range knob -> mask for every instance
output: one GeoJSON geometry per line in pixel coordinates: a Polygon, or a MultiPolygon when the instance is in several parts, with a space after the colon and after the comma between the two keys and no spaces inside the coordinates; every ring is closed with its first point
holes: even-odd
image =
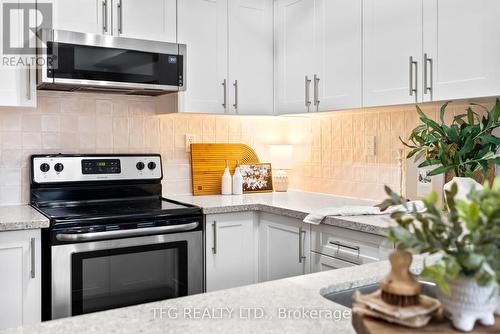
{"type": "Polygon", "coordinates": [[[156,167],[156,163],[154,162],[149,162],[148,164],[148,168],[151,170],[155,169],[156,167]]]}
{"type": "Polygon", "coordinates": [[[61,163],[56,163],[54,167],[55,171],[59,173],[63,171],[64,167],[65,166],[61,163]]]}
{"type": "Polygon", "coordinates": [[[136,164],[136,168],[139,170],[143,170],[145,168],[145,164],[143,162],[139,162],[136,164]]]}
{"type": "Polygon", "coordinates": [[[50,165],[47,163],[42,163],[40,166],[40,170],[45,173],[49,171],[50,169],[50,165]]]}

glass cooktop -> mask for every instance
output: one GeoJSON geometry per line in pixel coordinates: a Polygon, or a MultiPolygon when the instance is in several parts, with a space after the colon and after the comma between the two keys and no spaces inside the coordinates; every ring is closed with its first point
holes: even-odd
{"type": "Polygon", "coordinates": [[[91,203],[82,203],[74,202],[37,208],[50,218],[56,220],[111,219],[123,217],[134,217],[175,215],[186,214],[192,214],[201,213],[201,208],[180,203],[161,198],[162,199],[153,199],[149,198],[144,200],[110,201],[102,201],[91,203]]]}

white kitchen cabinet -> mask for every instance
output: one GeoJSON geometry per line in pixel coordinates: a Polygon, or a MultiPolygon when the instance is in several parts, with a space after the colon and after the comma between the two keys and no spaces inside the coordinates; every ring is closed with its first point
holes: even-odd
{"type": "Polygon", "coordinates": [[[315,67],[316,83],[314,76],[312,86],[316,85],[316,90],[313,89],[313,111],[327,111],[343,109],[358,108],[362,107],[362,4],[362,0],[315,0],[315,19],[315,67]]]}
{"type": "Polygon", "coordinates": [[[229,103],[227,95],[228,90],[227,59],[228,48],[227,33],[227,0],[183,0],[178,3],[178,42],[187,44],[187,90],[178,94],[179,103],[178,111],[185,112],[216,113],[225,113],[229,103]]]}
{"type": "MultiPolygon", "coordinates": [[[[31,37],[23,35],[23,11],[17,9],[5,14],[10,18],[9,35],[8,41],[3,38],[0,39],[0,45],[2,52],[2,56],[13,60],[12,65],[6,65],[2,64],[0,67],[0,106],[31,107],[36,105],[36,78],[35,66],[31,66],[28,62],[24,61],[32,58],[31,54],[26,55],[4,54],[4,43],[10,43],[9,47],[21,48],[25,45],[24,40],[31,37]],[[21,57],[25,65],[17,62],[21,57]]],[[[1,1],[0,17],[3,17],[4,4],[10,3],[15,6],[19,5],[20,1],[5,1],[1,1]]],[[[5,23],[0,24],[0,36],[4,36],[5,23]]]]}
{"type": "Polygon", "coordinates": [[[0,232],[0,266],[1,270],[0,279],[0,329],[2,329],[41,322],[41,282],[40,277],[41,273],[40,268],[41,261],[40,252],[41,247],[40,230],[25,230],[21,231],[14,231],[0,232]]]}
{"type": "Polygon", "coordinates": [[[422,80],[422,43],[423,23],[422,12],[423,0],[363,0],[363,103],[364,107],[398,104],[413,103],[421,101],[422,91],[420,87],[422,80]]]}
{"type": "Polygon", "coordinates": [[[178,111],[187,112],[225,114],[273,114],[273,11],[272,0],[251,1],[247,0],[216,0],[212,1],[200,0],[184,0],[178,3],[178,41],[187,45],[187,62],[188,66],[187,77],[187,91],[179,93],[179,102],[178,111]]]}
{"type": "Polygon", "coordinates": [[[176,19],[177,13],[176,4],[176,0],[113,0],[112,19],[112,34],[118,36],[169,42],[176,42],[176,19]]]}
{"type": "Polygon", "coordinates": [[[273,2],[269,0],[229,0],[228,5],[228,15],[229,65],[228,69],[229,79],[228,87],[229,93],[229,111],[233,114],[256,115],[273,115],[273,42],[273,2]]]}
{"type": "Polygon", "coordinates": [[[260,213],[259,226],[259,282],[267,281],[305,274],[310,272],[310,233],[309,224],[304,224],[301,220],[267,213],[260,213]]]}
{"type": "Polygon", "coordinates": [[[311,252],[311,271],[312,273],[332,270],[355,266],[352,263],[344,261],[340,259],[328,256],[315,252],[311,252]]]}
{"type": "MultiPolygon", "coordinates": [[[[59,30],[64,30],[87,33],[100,34],[109,34],[111,27],[110,23],[111,0],[73,0],[69,1],[65,0],[51,0],[53,7],[53,28],[59,30]]],[[[43,2],[47,1],[39,1],[43,2]]]]}
{"type": "MultiPolygon", "coordinates": [[[[428,81],[427,87],[433,89],[432,101],[477,97],[494,96],[500,95],[500,44],[497,39],[500,34],[500,26],[491,22],[496,22],[500,9],[500,2],[496,0],[478,0],[474,1],[462,0],[433,0],[424,2],[424,52],[430,60],[427,64],[427,74],[428,78],[433,75],[432,82],[428,81]],[[431,60],[433,67],[431,72],[431,60]]],[[[431,101],[430,89],[424,100],[431,101]]]]}
{"type": "Polygon", "coordinates": [[[275,87],[275,106],[277,114],[305,113],[313,110],[311,88],[314,70],[314,65],[311,60],[314,56],[314,41],[315,17],[314,0],[277,0],[275,4],[275,76],[276,80],[275,87]]]}
{"type": "Polygon", "coordinates": [[[206,215],[206,227],[205,231],[206,239],[205,245],[206,263],[206,290],[207,292],[257,283],[257,228],[256,230],[257,223],[253,212],[241,212],[235,213],[206,215]]]}
{"type": "Polygon", "coordinates": [[[177,13],[176,0],[148,0],[147,2],[139,0],[50,0],[53,4],[53,29],[66,30],[87,33],[110,35],[170,42],[176,42],[176,19],[177,13]]]}
{"type": "Polygon", "coordinates": [[[277,113],[284,114],[335,110],[361,107],[362,103],[361,69],[362,43],[362,13],[361,0],[281,0],[276,2],[276,105],[277,113]]]}
{"type": "Polygon", "coordinates": [[[394,248],[393,244],[387,242],[384,236],[323,224],[311,226],[311,272],[323,271],[341,268],[387,260],[390,253],[394,248]]]}

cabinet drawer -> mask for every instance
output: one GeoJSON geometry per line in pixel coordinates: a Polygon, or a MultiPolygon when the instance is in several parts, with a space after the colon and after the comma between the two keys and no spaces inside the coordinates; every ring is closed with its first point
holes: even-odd
{"type": "Polygon", "coordinates": [[[355,264],[336,258],[314,252],[311,252],[311,271],[312,273],[325,271],[355,266],[355,264]]]}
{"type": "Polygon", "coordinates": [[[386,241],[385,237],[367,233],[355,231],[343,228],[326,225],[313,225],[311,231],[311,250],[318,253],[338,258],[343,258],[347,261],[358,263],[368,263],[387,259],[389,252],[394,248],[386,241]]]}

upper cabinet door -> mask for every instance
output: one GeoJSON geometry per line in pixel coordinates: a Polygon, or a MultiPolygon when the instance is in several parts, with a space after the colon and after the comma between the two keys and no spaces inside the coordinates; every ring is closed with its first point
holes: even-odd
{"type": "Polygon", "coordinates": [[[171,42],[176,42],[176,0],[113,0],[113,35],[118,36],[142,39],[171,42]]]}
{"type": "Polygon", "coordinates": [[[303,113],[313,109],[312,98],[312,82],[314,70],[313,63],[314,51],[314,0],[277,0],[275,4],[275,37],[276,41],[275,50],[275,99],[276,114],[303,113]]]}
{"type": "MultiPolygon", "coordinates": [[[[424,51],[431,60],[427,62],[428,78],[431,74],[431,61],[434,68],[432,69],[433,81],[428,83],[428,87],[433,90],[433,100],[443,100],[474,97],[495,96],[500,94],[500,45],[499,41],[500,27],[497,23],[500,10],[500,1],[496,0],[432,0],[434,1],[424,1],[425,16],[424,51]]],[[[430,94],[426,94],[426,100],[430,100],[430,94]]]]}
{"type": "Polygon", "coordinates": [[[111,31],[111,0],[73,0],[69,1],[65,0],[52,0],[53,6],[53,28],[59,30],[64,30],[97,34],[109,34],[111,31]]]}
{"type": "Polygon", "coordinates": [[[413,103],[421,101],[421,87],[422,45],[422,0],[363,0],[363,101],[364,106],[375,106],[396,104],[413,103]]]}
{"type": "Polygon", "coordinates": [[[187,91],[179,93],[179,105],[178,110],[184,112],[211,113],[225,113],[229,104],[228,94],[229,84],[227,73],[227,0],[183,0],[178,2],[178,42],[187,44],[187,91]]]}
{"type": "Polygon", "coordinates": [[[230,108],[231,113],[250,115],[273,115],[273,6],[273,0],[230,0],[228,9],[229,59],[229,76],[230,108]]]}
{"type": "MultiPolygon", "coordinates": [[[[18,57],[23,60],[34,56],[34,54],[27,54],[21,55],[4,53],[5,49],[4,46],[8,46],[14,48],[22,48],[26,47],[28,38],[32,38],[31,45],[35,45],[34,36],[27,36],[23,35],[24,17],[24,12],[18,8],[19,1],[6,1],[2,0],[0,3],[0,17],[4,18],[4,14],[9,18],[9,22],[2,22],[0,25],[0,36],[4,36],[4,33],[8,33],[9,39],[0,38],[0,55],[6,59],[14,59],[13,63],[9,65],[4,64],[0,65],[0,106],[28,107],[32,107],[36,106],[36,71],[35,64],[19,64],[17,61],[18,57]],[[10,4],[11,8],[9,13],[4,13],[4,4],[10,4]],[[8,25],[9,31],[7,32],[3,30],[8,25]],[[4,43],[9,43],[9,45],[4,45],[4,43]]],[[[36,26],[36,25],[30,22],[31,26],[36,26]]]]}
{"type": "Polygon", "coordinates": [[[313,87],[316,88],[313,98],[314,110],[323,111],[362,107],[362,72],[362,0],[315,0],[316,15],[316,44],[315,49],[316,59],[315,80],[313,76],[313,87]]]}

